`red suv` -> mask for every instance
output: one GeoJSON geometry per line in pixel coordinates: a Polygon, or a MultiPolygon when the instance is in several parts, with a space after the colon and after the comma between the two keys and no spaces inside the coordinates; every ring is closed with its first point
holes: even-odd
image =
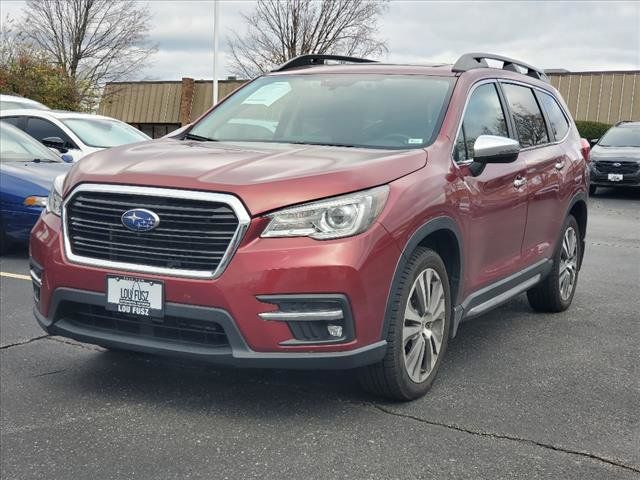
{"type": "Polygon", "coordinates": [[[535,310],[557,312],[568,309],[574,295],[584,247],[587,218],[588,154],[564,103],[542,71],[518,61],[489,54],[465,54],[453,65],[387,65],[360,59],[322,55],[301,56],[239,89],[177,136],[104,150],[79,161],[65,178],[57,178],[45,211],[32,232],[30,248],[37,320],[47,332],[111,348],[180,356],[234,366],[312,369],[356,369],[364,387],[376,393],[398,399],[416,399],[429,389],[458,326],[525,291],[535,310]],[[489,68],[487,58],[503,66],[489,68]]]}

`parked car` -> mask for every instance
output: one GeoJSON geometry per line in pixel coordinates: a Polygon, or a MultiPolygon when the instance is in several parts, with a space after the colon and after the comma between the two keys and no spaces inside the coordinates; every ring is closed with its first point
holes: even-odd
{"type": "Polygon", "coordinates": [[[0,94],[0,110],[30,109],[46,110],[50,110],[50,108],[36,101],[26,98],[14,95],[0,94]]]}
{"type": "Polygon", "coordinates": [[[70,166],[50,150],[20,130],[10,125],[0,121],[0,232],[3,245],[13,242],[27,242],[30,232],[46,203],[51,186],[55,177],[67,172],[70,166]]]}
{"type": "Polygon", "coordinates": [[[570,307],[577,284],[587,224],[588,143],[581,139],[564,102],[541,70],[512,59],[488,54],[466,54],[451,66],[384,65],[364,60],[326,55],[304,55],[238,89],[190,127],[182,136],[115,148],[94,154],[90,163],[79,162],[64,180],[61,176],[31,237],[31,262],[38,299],[35,311],[38,322],[48,333],[113,348],[187,357],[235,366],[313,369],[356,369],[363,385],[372,392],[397,399],[413,399],[426,393],[436,376],[448,344],[462,321],[478,316],[525,291],[534,310],[558,313],[570,307]],[[487,58],[503,63],[503,69],[489,68],[487,58]],[[349,64],[325,65],[335,59],[349,64]]]}
{"type": "Polygon", "coordinates": [[[149,140],[147,135],[133,127],[123,122],[109,117],[75,112],[34,110],[2,110],[0,114],[0,119],[19,128],[49,147],[70,155],[76,161],[88,154],[112,147],[149,140]]]}
{"type": "Polygon", "coordinates": [[[619,122],[605,133],[595,144],[590,153],[590,194],[594,195],[599,186],[614,187],[627,187],[631,186],[636,187],[640,186],[640,122],[619,122]]]}

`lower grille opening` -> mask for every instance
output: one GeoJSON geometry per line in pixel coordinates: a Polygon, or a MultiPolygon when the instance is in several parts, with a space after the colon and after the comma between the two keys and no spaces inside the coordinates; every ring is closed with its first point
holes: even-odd
{"type": "Polygon", "coordinates": [[[166,316],[161,319],[142,318],[108,310],[101,306],[67,301],[61,303],[57,311],[56,320],[63,320],[69,323],[80,327],[99,331],[123,333],[129,335],[158,339],[167,341],[216,347],[228,346],[228,340],[225,332],[221,325],[212,321],[198,320],[172,316],[166,316]]]}

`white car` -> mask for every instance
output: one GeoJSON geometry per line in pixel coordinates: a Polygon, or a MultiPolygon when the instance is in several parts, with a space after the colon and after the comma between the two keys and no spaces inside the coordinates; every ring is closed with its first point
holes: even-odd
{"type": "Polygon", "coordinates": [[[150,140],[149,136],[129,125],[113,118],[91,114],[62,111],[26,109],[0,110],[0,119],[17,127],[49,147],[71,156],[76,161],[89,154],[103,149],[126,144],[150,140]]]}
{"type": "Polygon", "coordinates": [[[50,110],[48,107],[36,101],[26,98],[18,96],[12,95],[0,94],[0,110],[17,109],[27,109],[50,110]]]}

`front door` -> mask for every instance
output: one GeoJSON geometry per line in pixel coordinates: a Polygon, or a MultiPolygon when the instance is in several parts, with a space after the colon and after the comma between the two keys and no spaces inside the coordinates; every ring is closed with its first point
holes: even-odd
{"type": "Polygon", "coordinates": [[[467,193],[468,203],[461,214],[466,218],[464,226],[465,256],[465,295],[511,274],[522,267],[521,250],[527,215],[526,163],[520,158],[509,164],[488,164],[479,175],[474,176],[468,167],[473,158],[473,146],[479,135],[510,136],[504,108],[495,83],[491,82],[478,85],[470,95],[454,149],[454,159],[460,167],[461,180],[467,193]]]}

